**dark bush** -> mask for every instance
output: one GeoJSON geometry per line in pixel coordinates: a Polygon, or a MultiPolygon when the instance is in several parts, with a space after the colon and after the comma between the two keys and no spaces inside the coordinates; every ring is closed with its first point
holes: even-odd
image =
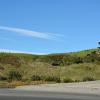
{"type": "Polygon", "coordinates": [[[52,63],[52,66],[60,66],[60,64],[58,63],[52,63]]]}
{"type": "Polygon", "coordinates": [[[83,59],[80,57],[76,57],[75,56],[74,61],[73,63],[80,64],[78,63],[83,63],[83,59]]]}
{"type": "Polygon", "coordinates": [[[37,81],[41,80],[41,77],[37,75],[33,75],[31,78],[32,81],[37,81]]]}
{"type": "Polygon", "coordinates": [[[66,83],[68,83],[75,82],[70,78],[66,78],[62,80],[64,81],[62,82],[66,83]]]}
{"type": "Polygon", "coordinates": [[[8,78],[4,76],[0,76],[0,81],[8,80],[6,79],[8,78]]]}
{"type": "Polygon", "coordinates": [[[60,82],[60,78],[55,76],[47,76],[43,78],[45,79],[43,80],[47,81],[58,82],[59,83],[60,82]]]}
{"type": "Polygon", "coordinates": [[[22,75],[17,71],[10,71],[8,75],[8,79],[11,80],[21,80],[22,79],[22,75]]]}
{"type": "Polygon", "coordinates": [[[96,78],[89,76],[87,76],[83,78],[83,81],[94,81],[95,79],[96,78]]]}

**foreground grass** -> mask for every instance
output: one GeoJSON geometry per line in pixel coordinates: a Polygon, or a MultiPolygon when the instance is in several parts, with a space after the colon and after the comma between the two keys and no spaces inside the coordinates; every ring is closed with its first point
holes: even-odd
{"type": "Polygon", "coordinates": [[[15,69],[11,67],[11,69],[6,69],[4,73],[1,74],[4,74],[7,79],[3,81],[0,81],[0,87],[13,88],[17,86],[26,85],[38,84],[53,83],[51,82],[56,83],[63,83],[78,82],[89,81],[100,80],[100,65],[99,65],[92,63],[76,64],[71,65],[67,66],[57,67],[55,68],[49,65],[47,66],[45,66],[46,64],[42,66],[39,66],[39,62],[38,64],[33,64],[29,67],[25,66],[25,65],[19,68],[15,69]],[[12,74],[8,74],[12,72],[18,72],[20,73],[12,74]],[[21,74],[21,78],[19,78],[20,76],[16,74],[21,74]]]}

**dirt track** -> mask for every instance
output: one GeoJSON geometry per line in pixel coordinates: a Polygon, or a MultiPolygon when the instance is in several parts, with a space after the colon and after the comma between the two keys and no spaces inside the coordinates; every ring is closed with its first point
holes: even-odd
{"type": "Polygon", "coordinates": [[[35,91],[42,91],[46,92],[44,91],[53,92],[59,92],[74,93],[84,93],[88,94],[86,93],[93,94],[100,94],[100,81],[94,81],[90,82],[86,82],[72,83],[62,83],[52,84],[48,84],[34,85],[20,86],[14,89],[19,90],[35,91]]]}

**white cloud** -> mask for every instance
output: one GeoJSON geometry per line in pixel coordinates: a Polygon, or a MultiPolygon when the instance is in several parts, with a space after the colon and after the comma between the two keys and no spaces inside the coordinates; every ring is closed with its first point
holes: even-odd
{"type": "Polygon", "coordinates": [[[48,39],[56,40],[59,36],[60,35],[50,33],[38,32],[37,32],[30,30],[18,28],[8,27],[4,26],[0,26],[0,30],[8,31],[17,33],[28,36],[35,37],[39,38],[48,39]]]}
{"type": "Polygon", "coordinates": [[[4,49],[0,49],[0,52],[9,53],[21,53],[30,54],[43,55],[48,53],[42,53],[30,52],[22,51],[12,50],[4,49]]]}

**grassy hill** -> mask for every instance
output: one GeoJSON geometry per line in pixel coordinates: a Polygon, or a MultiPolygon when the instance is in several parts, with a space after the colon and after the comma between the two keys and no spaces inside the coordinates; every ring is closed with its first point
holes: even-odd
{"type": "Polygon", "coordinates": [[[62,53],[55,54],[41,55],[22,54],[20,53],[0,53],[0,86],[3,87],[10,87],[19,85],[30,84],[35,84],[49,82],[67,82],[65,83],[71,82],[90,81],[95,80],[99,80],[100,78],[100,57],[99,50],[97,49],[93,49],[89,50],[86,50],[78,52],[62,53]]]}

